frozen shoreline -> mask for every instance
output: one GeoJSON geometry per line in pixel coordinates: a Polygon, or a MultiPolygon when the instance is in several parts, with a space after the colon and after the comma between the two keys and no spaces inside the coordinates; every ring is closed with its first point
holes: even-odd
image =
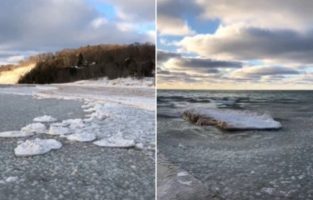
{"type": "MultiPolygon", "coordinates": [[[[20,118],[30,118],[26,120],[22,120],[13,126],[7,126],[12,130],[25,126],[30,123],[43,123],[46,127],[47,133],[35,133],[31,136],[15,138],[0,138],[1,152],[0,159],[4,161],[0,167],[0,198],[13,199],[39,199],[43,197],[66,199],[122,199],[126,197],[130,199],[150,199],[154,198],[154,94],[154,89],[150,87],[124,89],[124,87],[114,87],[78,86],[60,84],[58,85],[34,85],[0,86],[0,93],[6,101],[17,98],[19,103],[26,99],[32,99],[34,105],[40,102],[38,115],[27,115],[19,114],[18,109],[14,114],[20,118]],[[14,155],[14,149],[23,141],[36,139],[37,137],[43,140],[54,139],[62,143],[62,147],[51,151],[43,155],[27,157],[18,157],[14,155]],[[97,140],[108,139],[117,142],[111,137],[121,132],[125,140],[136,141],[134,148],[121,148],[101,147],[92,143],[95,141],[85,142],[76,141],[82,139],[91,140],[87,131],[95,133],[97,140]],[[132,102],[127,101],[127,97],[146,100],[146,105],[139,105],[136,101],[132,102]],[[83,113],[77,111],[69,115],[74,103],[76,108],[83,113]],[[55,113],[50,111],[59,103],[66,107],[58,106],[55,113]],[[42,106],[48,106],[53,102],[53,107],[48,109],[42,106]],[[69,129],[75,130],[76,133],[68,133],[69,129]],[[120,187],[129,189],[121,191],[120,187]],[[120,90],[124,94],[119,94],[120,90]],[[30,122],[35,118],[35,122],[30,122]]],[[[26,147],[34,145],[31,143],[27,143],[26,147]]],[[[3,127],[0,131],[7,131],[3,127]]],[[[19,104],[24,107],[28,104],[19,104]]],[[[125,142],[126,145],[134,144],[125,142]]],[[[19,105],[15,103],[12,107],[19,105]]]]}
{"type": "MultiPolygon", "coordinates": [[[[50,123],[58,120],[52,116],[47,115],[35,117],[34,122],[46,122],[50,131],[45,131],[51,135],[57,135],[61,137],[65,137],[70,140],[84,142],[90,142],[97,140],[94,144],[100,146],[117,147],[139,146],[151,150],[154,146],[154,118],[153,111],[155,107],[154,94],[154,90],[149,83],[153,79],[143,80],[136,84],[137,80],[127,79],[118,79],[122,86],[118,87],[115,83],[115,88],[111,88],[109,80],[103,79],[96,81],[82,81],[71,83],[55,85],[35,85],[35,88],[31,87],[12,87],[14,88],[12,93],[23,95],[31,95],[37,98],[53,98],[62,99],[81,100],[85,103],[81,106],[85,114],[84,119],[76,119],[55,123],[50,123]],[[134,89],[138,92],[134,92],[133,86],[142,84],[143,82],[147,82],[144,87],[134,89]],[[98,85],[103,85],[100,89],[98,85]],[[129,88],[125,89],[125,84],[129,88]],[[32,93],[27,93],[30,89],[32,93]],[[81,120],[78,125],[77,120],[81,120]],[[151,116],[147,118],[146,114],[151,116]],[[14,89],[18,89],[17,93],[14,89]],[[68,132],[68,135],[63,134],[68,132]],[[108,84],[110,87],[106,87],[108,84]]],[[[34,135],[25,133],[27,126],[21,130],[22,134],[17,134],[17,130],[11,132],[13,136],[9,136],[9,132],[0,133],[4,137],[20,137],[34,135]]],[[[8,92],[8,87],[4,92],[8,92]]]]}

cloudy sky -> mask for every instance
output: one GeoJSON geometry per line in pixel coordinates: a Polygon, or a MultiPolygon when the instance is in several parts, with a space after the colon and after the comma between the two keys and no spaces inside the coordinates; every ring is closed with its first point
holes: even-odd
{"type": "Polygon", "coordinates": [[[72,48],[79,47],[83,45],[105,43],[122,43],[145,42],[154,42],[155,38],[155,4],[154,0],[59,0],[2,0],[0,3],[0,64],[13,63],[27,56],[35,54],[39,52],[55,51],[65,48],[72,48]]]}
{"type": "Polygon", "coordinates": [[[192,1],[180,0],[158,0],[158,88],[197,89],[313,89],[313,0],[274,0],[268,1],[234,0],[196,0],[192,1]]]}

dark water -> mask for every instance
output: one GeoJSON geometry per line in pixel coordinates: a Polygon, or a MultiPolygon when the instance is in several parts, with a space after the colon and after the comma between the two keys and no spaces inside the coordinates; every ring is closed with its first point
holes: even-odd
{"type": "Polygon", "coordinates": [[[50,115],[60,120],[68,119],[73,118],[80,118],[84,116],[84,112],[81,108],[82,102],[70,100],[44,99],[36,99],[31,96],[4,94],[0,94],[0,131],[18,130],[24,126],[33,122],[33,118],[44,115],[50,115]]]}
{"type": "Polygon", "coordinates": [[[313,199],[313,91],[158,91],[158,150],[172,163],[201,181],[207,189],[212,199],[313,199]],[[246,110],[269,114],[275,119],[281,122],[283,128],[278,131],[244,131],[233,133],[223,131],[214,127],[198,127],[183,120],[180,116],[184,109],[197,105],[225,109],[233,109],[246,110]]]}

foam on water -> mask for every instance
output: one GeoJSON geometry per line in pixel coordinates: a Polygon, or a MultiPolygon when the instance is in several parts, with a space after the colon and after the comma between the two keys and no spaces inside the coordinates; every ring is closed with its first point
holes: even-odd
{"type": "Polygon", "coordinates": [[[60,149],[62,146],[62,144],[58,141],[54,139],[41,139],[37,138],[33,140],[27,140],[19,144],[14,150],[15,155],[18,156],[30,156],[35,155],[44,154],[54,149],[60,149]]]}

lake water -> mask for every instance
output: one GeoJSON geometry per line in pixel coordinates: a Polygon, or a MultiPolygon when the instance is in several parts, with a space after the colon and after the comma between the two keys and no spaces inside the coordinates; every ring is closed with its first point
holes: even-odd
{"type": "Polygon", "coordinates": [[[313,91],[174,91],[160,90],[158,94],[158,152],[174,165],[187,172],[200,181],[206,187],[211,199],[312,199],[313,193],[313,91]],[[261,114],[265,113],[282,123],[282,129],[275,131],[249,131],[227,132],[211,126],[201,127],[192,124],[182,119],[181,114],[184,110],[194,106],[203,106],[212,108],[254,111],[261,114]]]}

